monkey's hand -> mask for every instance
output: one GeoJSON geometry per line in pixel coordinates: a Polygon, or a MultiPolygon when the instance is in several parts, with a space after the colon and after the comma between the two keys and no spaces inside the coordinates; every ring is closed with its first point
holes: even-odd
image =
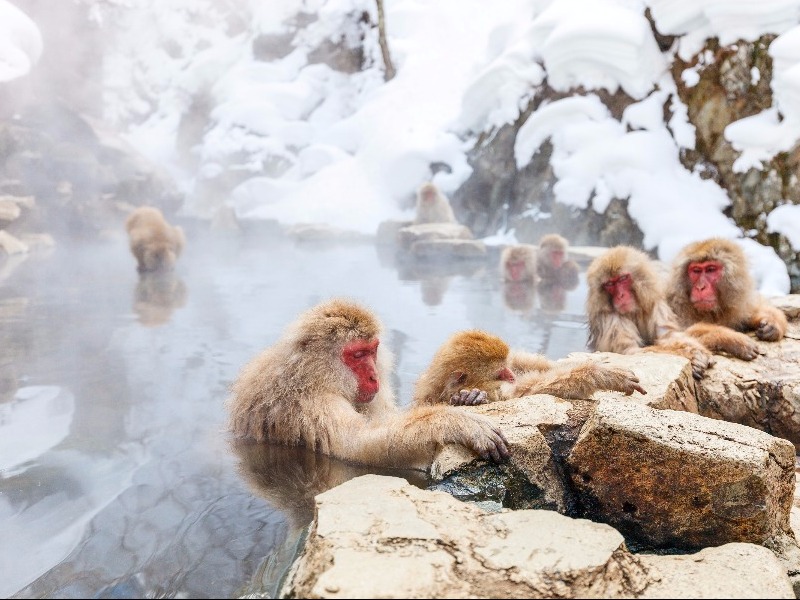
{"type": "Polygon", "coordinates": [[[756,341],[747,335],[739,332],[731,332],[725,340],[720,345],[722,350],[737,358],[748,361],[755,359],[761,353],[756,341]]]}
{"type": "Polygon", "coordinates": [[[483,459],[498,463],[506,461],[511,456],[508,448],[509,444],[502,432],[496,424],[487,418],[479,415],[463,412],[461,414],[464,418],[463,426],[460,430],[457,442],[465,446],[479,455],[483,459]]]}
{"type": "Polygon", "coordinates": [[[758,327],[755,332],[758,339],[765,341],[776,341],[781,339],[781,333],[776,324],[765,318],[760,320],[758,327]]]}
{"type": "Polygon", "coordinates": [[[646,390],[639,385],[639,379],[634,372],[627,369],[616,367],[602,367],[600,372],[602,389],[622,392],[627,396],[636,391],[642,394],[647,394],[646,390]]]}
{"type": "Polygon", "coordinates": [[[706,370],[714,365],[715,361],[712,354],[704,350],[698,349],[691,352],[690,359],[692,370],[692,375],[695,380],[700,380],[704,377],[706,370]]]}
{"type": "Polygon", "coordinates": [[[488,403],[488,396],[485,391],[478,389],[467,390],[465,389],[454,394],[450,399],[450,404],[455,406],[474,405],[478,405],[488,403]]]}

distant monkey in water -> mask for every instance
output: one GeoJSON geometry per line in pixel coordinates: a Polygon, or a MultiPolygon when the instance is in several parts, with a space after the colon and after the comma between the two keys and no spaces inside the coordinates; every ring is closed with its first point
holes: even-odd
{"type": "Polygon", "coordinates": [[[416,381],[412,402],[417,406],[441,404],[473,405],[536,394],[549,394],[566,399],[586,399],[599,390],[618,391],[630,396],[634,391],[646,393],[635,374],[626,369],[603,366],[592,361],[570,365],[557,365],[542,355],[523,351],[512,351],[502,339],[484,331],[475,329],[456,332],[436,352],[429,366],[416,381]]]}
{"type": "Polygon", "coordinates": [[[537,276],[537,247],[529,244],[513,244],[505,247],[501,253],[500,262],[500,271],[504,281],[509,282],[525,282],[535,283],[537,276]]]}
{"type": "Polygon", "coordinates": [[[424,406],[403,410],[396,405],[390,385],[392,358],[382,341],[383,329],[373,312],[349,300],[333,298],[302,313],[278,341],[253,359],[242,370],[232,387],[232,394],[227,404],[230,414],[230,428],[237,437],[288,445],[299,445],[342,459],[370,465],[428,469],[438,449],[448,443],[459,444],[488,460],[503,461],[509,457],[506,439],[498,428],[486,417],[443,406],[424,406]]]}
{"type": "Polygon", "coordinates": [[[416,225],[432,223],[457,223],[456,219],[448,198],[439,190],[435,184],[428,182],[420,186],[417,193],[416,208],[416,214],[413,224],[416,225]]]}
{"type": "Polygon", "coordinates": [[[173,226],[168,223],[159,209],[154,207],[143,206],[135,209],[128,217],[125,224],[129,239],[130,249],[137,261],[137,268],[140,273],[172,270],[185,245],[185,236],[183,230],[180,226],[173,226]]]}
{"type": "Polygon", "coordinates": [[[687,331],[699,339],[712,350],[725,352],[742,359],[749,360],[756,356],[758,349],[754,341],[742,332],[754,332],[757,338],[764,341],[778,341],[784,337],[787,327],[787,318],[783,312],[770,304],[759,294],[749,273],[746,257],[738,244],[730,239],[714,238],[689,244],[678,254],[673,263],[667,298],[681,325],[688,327],[687,331]]]}
{"type": "Polygon", "coordinates": [[[547,234],[540,239],[537,254],[536,271],[541,281],[556,285],[568,290],[576,289],[579,281],[579,268],[576,262],[568,258],[568,243],[565,238],[557,234],[547,234]]]}

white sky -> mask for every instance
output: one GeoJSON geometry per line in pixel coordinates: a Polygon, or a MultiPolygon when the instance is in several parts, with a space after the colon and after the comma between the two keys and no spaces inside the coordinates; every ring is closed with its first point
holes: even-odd
{"type": "MultiPolygon", "coordinates": [[[[411,218],[410,211],[399,208],[430,175],[428,164],[439,161],[451,165],[452,173],[438,173],[434,181],[447,193],[459,187],[471,173],[465,156],[479,132],[513,121],[530,98],[532,88],[545,80],[559,92],[583,86],[589,93],[540,106],[520,130],[515,149],[516,164],[523,167],[546,138],[552,140],[557,202],[602,210],[612,197],[629,198],[629,211],[644,233],[644,245],[669,261],[684,243],[712,236],[742,237],[737,227],[720,212],[730,203],[723,189],[684,168],[678,160],[680,147],[694,147],[694,132],[667,73],[675,51],[685,58],[698,51],[707,37],[718,36],[723,43],[754,39],[765,33],[780,34],[769,49],[774,59],[774,108],[729,126],[725,135],[741,153],[734,168],[747,171],[800,140],[800,0],[495,0],[489,5],[483,0],[384,0],[390,48],[398,75],[383,83],[377,39],[370,32],[363,44],[376,66],[348,76],[321,64],[308,64],[308,49],[339,31],[358,39],[351,15],[368,11],[376,21],[374,0],[240,0],[250,13],[252,30],[227,39],[210,20],[190,27],[183,11],[190,5],[209,14],[211,0],[130,0],[129,4],[145,9],[129,20],[129,38],[108,54],[109,119],[121,119],[145,110],[133,93],[144,85],[158,98],[158,107],[127,137],[148,156],[172,168],[188,193],[200,178],[232,169],[255,173],[228,198],[241,218],[275,218],[286,223],[317,222],[373,233],[382,220],[411,218]],[[201,165],[197,174],[181,172],[174,144],[180,114],[195,94],[208,93],[213,103],[211,127],[196,150],[201,165]],[[280,33],[284,19],[303,7],[321,18],[304,30],[304,41],[285,57],[269,62],[253,61],[251,40],[259,33],[280,33]],[[617,121],[590,90],[620,88],[639,101],[617,121]],[[675,48],[661,53],[643,13],[649,7],[660,32],[679,36],[675,48]],[[271,177],[254,175],[268,156],[284,159],[286,170],[271,177]],[[164,39],[178,40],[185,55],[177,60],[162,51],[164,39]],[[669,124],[662,122],[661,105],[668,100],[675,115],[669,124]]],[[[0,0],[0,81],[25,74],[38,57],[42,41],[28,19],[0,0]]],[[[790,291],[785,265],[771,249],[743,242],[762,292],[777,295],[790,291]]],[[[800,251],[800,210],[782,206],[768,221],[771,231],[781,232],[800,251]]],[[[185,212],[207,218],[217,206],[188,201],[185,212]]],[[[687,69],[682,78],[689,86],[696,82],[698,73],[687,69]]],[[[513,232],[498,232],[491,240],[513,241],[513,232]]]]}

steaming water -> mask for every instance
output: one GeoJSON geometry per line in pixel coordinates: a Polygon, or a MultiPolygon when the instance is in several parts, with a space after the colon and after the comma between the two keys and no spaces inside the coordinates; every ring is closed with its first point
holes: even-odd
{"type": "MultiPolygon", "coordinates": [[[[223,430],[225,392],[241,366],[270,343],[301,310],[334,295],[349,295],[375,310],[383,320],[396,361],[394,385],[401,403],[407,403],[415,378],[444,339],[458,329],[480,327],[504,337],[511,345],[557,357],[585,348],[586,333],[581,322],[585,283],[566,295],[563,312],[542,311],[537,298],[531,311],[510,310],[491,258],[485,264],[434,271],[399,262],[392,250],[367,242],[336,245],[300,243],[265,226],[233,239],[213,235],[198,227],[189,230],[189,244],[172,278],[140,280],[122,235],[105,241],[61,242],[55,249],[0,264],[0,555],[0,597],[230,597],[256,590],[271,592],[301,540],[301,528],[310,520],[313,495],[370,469],[357,468],[301,450],[231,445],[223,430]]],[[[399,472],[421,486],[425,480],[399,472]]]]}

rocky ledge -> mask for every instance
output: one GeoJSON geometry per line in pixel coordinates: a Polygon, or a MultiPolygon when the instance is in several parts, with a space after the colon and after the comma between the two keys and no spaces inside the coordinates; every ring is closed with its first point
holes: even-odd
{"type": "Polygon", "coordinates": [[[478,407],[463,407],[493,417],[503,428],[511,445],[512,459],[505,465],[490,465],[457,446],[445,447],[431,466],[434,483],[423,491],[396,477],[363,475],[317,496],[315,515],[305,547],[281,589],[285,597],[639,597],[795,597],[800,588],[800,552],[792,523],[800,523],[800,503],[795,493],[795,456],[800,437],[800,418],[795,407],[800,397],[800,300],[793,295],[776,301],[791,319],[788,336],[779,343],[759,343],[763,354],[751,363],[720,356],[701,382],[694,381],[686,359],[652,353],[628,356],[605,353],[575,353],[562,362],[589,359],[634,370],[648,393],[628,396],[606,391],[580,401],[540,395],[478,407]]]}

